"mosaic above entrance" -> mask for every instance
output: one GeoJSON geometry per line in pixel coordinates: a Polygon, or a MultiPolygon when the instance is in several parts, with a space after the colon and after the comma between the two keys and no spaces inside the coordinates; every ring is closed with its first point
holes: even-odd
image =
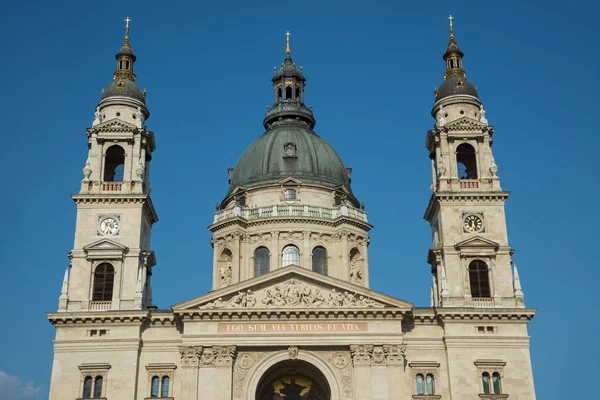
{"type": "Polygon", "coordinates": [[[259,400],[329,400],[329,398],[317,383],[306,377],[297,375],[286,375],[288,376],[278,377],[265,387],[257,398],[259,400]]]}

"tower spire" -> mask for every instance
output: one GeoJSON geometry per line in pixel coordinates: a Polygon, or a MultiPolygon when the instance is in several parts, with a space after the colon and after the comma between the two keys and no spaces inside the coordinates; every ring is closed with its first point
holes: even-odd
{"type": "Polygon", "coordinates": [[[291,54],[290,41],[291,34],[288,30],[285,35],[286,35],[286,55],[288,56],[291,54]]]}
{"type": "Polygon", "coordinates": [[[290,40],[291,34],[288,30],[285,34],[286,38],[286,56],[280,68],[275,68],[273,79],[271,79],[274,92],[274,102],[273,107],[267,109],[263,125],[267,128],[276,121],[285,120],[303,121],[313,128],[315,123],[311,110],[304,105],[304,92],[306,81],[303,75],[302,68],[298,69],[293,61],[291,57],[291,53],[290,40]]]}
{"type": "Polygon", "coordinates": [[[444,74],[444,79],[446,79],[451,75],[461,75],[462,77],[466,77],[466,73],[462,67],[462,59],[464,55],[460,50],[455,40],[454,27],[453,22],[455,18],[451,14],[448,18],[449,22],[449,41],[448,46],[445,53],[443,57],[446,62],[446,71],[444,74]]]}
{"type": "Polygon", "coordinates": [[[130,24],[129,24],[132,20],[127,16],[124,20],[126,24],[125,27],[125,31],[124,42],[119,51],[115,56],[117,60],[117,69],[115,72],[113,77],[115,80],[119,77],[123,77],[130,80],[135,82],[136,76],[133,70],[133,65],[136,60],[133,50],[130,45],[130,35],[129,37],[130,24]]]}

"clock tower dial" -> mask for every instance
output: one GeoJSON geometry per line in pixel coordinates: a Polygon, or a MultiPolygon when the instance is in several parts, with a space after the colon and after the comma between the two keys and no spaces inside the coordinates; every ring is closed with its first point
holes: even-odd
{"type": "Polygon", "coordinates": [[[98,229],[100,234],[108,236],[113,236],[119,233],[120,229],[120,223],[119,218],[115,216],[105,217],[101,218],[98,229]]]}
{"type": "Polygon", "coordinates": [[[479,232],[483,230],[483,222],[481,217],[477,215],[470,214],[470,215],[465,216],[463,220],[463,231],[466,233],[470,233],[479,232]]]}

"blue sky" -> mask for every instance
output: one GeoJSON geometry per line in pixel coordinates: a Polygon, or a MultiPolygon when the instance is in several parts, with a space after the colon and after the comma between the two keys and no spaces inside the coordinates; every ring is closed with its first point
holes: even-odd
{"type": "Polygon", "coordinates": [[[0,303],[4,306],[0,335],[0,399],[45,399],[49,388],[54,330],[43,313],[55,310],[73,238],[76,209],[68,195],[78,190],[86,155],[85,129],[91,125],[102,88],[111,81],[116,64],[113,56],[122,42],[124,16],[132,17],[131,42],[137,56],[136,70],[139,84],[148,90],[149,128],[155,132],[157,147],[152,163],[152,195],[160,220],[154,227],[152,240],[158,263],[153,276],[155,302],[163,309],[210,289],[212,258],[209,231],[214,205],[227,193],[227,166],[234,166],[245,147],[261,134],[265,106],[272,102],[270,83],[273,67],[284,59],[284,31],[292,31],[292,56],[307,78],[306,102],[312,105],[317,120],[316,131],[336,149],[347,166],[353,166],[352,187],[360,201],[365,201],[373,229],[369,251],[371,288],[422,306],[428,306],[430,278],[426,257],[431,235],[423,216],[429,198],[430,168],[424,135],[432,125],[433,87],[441,84],[444,64],[441,58],[447,43],[447,15],[454,14],[456,39],[465,54],[464,65],[470,81],[477,85],[490,122],[495,126],[494,153],[504,190],[513,191],[506,207],[510,245],[514,248],[527,305],[539,309],[530,327],[536,389],[539,400],[571,398],[573,388],[563,376],[597,369],[596,318],[592,312],[599,275],[596,257],[599,183],[597,158],[599,103],[598,5],[593,2],[515,1],[494,2],[306,1],[155,2],[3,1],[0,15],[2,142],[4,150],[0,165],[4,172],[0,200],[6,226],[0,234],[0,303]]]}

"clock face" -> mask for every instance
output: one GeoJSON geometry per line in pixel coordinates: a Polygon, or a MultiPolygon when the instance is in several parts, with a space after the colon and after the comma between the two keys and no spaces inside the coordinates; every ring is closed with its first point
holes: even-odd
{"type": "Polygon", "coordinates": [[[464,232],[477,232],[481,230],[482,230],[483,224],[482,218],[476,215],[469,215],[464,218],[464,222],[463,226],[464,232]]]}
{"type": "Polygon", "coordinates": [[[119,231],[119,220],[113,217],[108,217],[103,219],[100,223],[99,229],[101,234],[106,235],[116,235],[119,231]]]}

